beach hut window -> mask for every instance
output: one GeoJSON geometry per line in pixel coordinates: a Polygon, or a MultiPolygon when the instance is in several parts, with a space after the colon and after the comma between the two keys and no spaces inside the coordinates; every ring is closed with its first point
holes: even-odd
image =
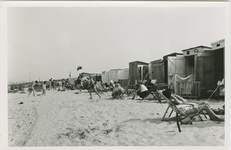
{"type": "Polygon", "coordinates": [[[187,51],[187,55],[191,54],[190,53],[190,51],[187,51]]]}
{"type": "Polygon", "coordinates": [[[217,47],[221,46],[219,45],[221,44],[217,44],[217,47]]]}

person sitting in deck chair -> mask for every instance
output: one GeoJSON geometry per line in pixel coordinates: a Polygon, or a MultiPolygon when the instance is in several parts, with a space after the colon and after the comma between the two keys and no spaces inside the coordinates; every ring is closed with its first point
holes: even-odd
{"type": "Polygon", "coordinates": [[[132,99],[136,99],[135,98],[137,95],[143,99],[145,98],[150,94],[147,87],[140,81],[136,84],[138,85],[138,90],[136,90],[134,95],[132,99]]]}
{"type": "Polygon", "coordinates": [[[110,79],[109,85],[109,89],[112,91],[115,87],[115,82],[111,80],[110,79]]]}
{"type": "Polygon", "coordinates": [[[148,89],[150,92],[154,89],[155,85],[156,84],[153,84],[151,79],[148,79],[145,83],[145,85],[148,89]]]}
{"type": "Polygon", "coordinates": [[[125,90],[123,89],[119,83],[118,82],[115,86],[115,87],[112,92],[112,96],[114,99],[117,98],[122,98],[120,97],[122,93],[124,93],[125,90]]]}
{"type": "Polygon", "coordinates": [[[187,115],[187,118],[183,119],[182,122],[182,123],[187,124],[191,121],[192,117],[194,117],[200,111],[206,111],[210,118],[210,120],[222,122],[225,119],[218,116],[213,112],[211,108],[207,102],[194,103],[190,103],[186,100],[179,96],[174,94],[172,94],[170,89],[164,89],[166,90],[162,91],[163,95],[167,98],[179,109],[187,115]]]}

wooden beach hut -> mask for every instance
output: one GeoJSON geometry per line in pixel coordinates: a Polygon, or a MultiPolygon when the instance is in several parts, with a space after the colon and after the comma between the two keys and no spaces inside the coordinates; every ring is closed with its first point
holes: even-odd
{"type": "Polygon", "coordinates": [[[201,92],[202,96],[209,96],[213,90],[217,87],[217,82],[222,80],[224,77],[224,48],[225,50],[224,43],[224,39],[222,40],[211,43],[212,47],[203,46],[199,46],[183,50],[185,65],[185,70],[186,76],[192,74],[193,74],[194,82],[197,83],[198,92],[201,92]]]}
{"type": "Polygon", "coordinates": [[[175,52],[176,53],[173,53],[163,56],[164,68],[164,83],[171,84],[173,76],[176,74],[181,75],[179,76],[184,76],[184,71],[183,66],[184,68],[184,62],[183,53],[179,53],[175,52]]]}
{"type": "Polygon", "coordinates": [[[140,80],[144,80],[148,79],[148,65],[149,63],[138,61],[132,61],[134,62],[130,62],[129,65],[129,77],[131,88],[135,86],[136,82],[140,80]]]}
{"type": "Polygon", "coordinates": [[[151,79],[155,79],[157,84],[160,83],[164,83],[164,75],[165,77],[164,68],[164,63],[163,59],[158,59],[160,60],[156,60],[149,63],[149,70],[148,68],[149,72],[149,78],[151,79]]]}
{"type": "Polygon", "coordinates": [[[126,80],[126,82],[129,78],[129,72],[128,68],[124,68],[126,69],[112,69],[109,71],[103,71],[102,74],[102,82],[105,83],[109,83],[110,81],[110,80],[118,82],[119,81],[126,80]]]}
{"type": "Polygon", "coordinates": [[[83,72],[78,75],[82,78],[90,78],[88,77],[93,76],[93,78],[97,81],[101,81],[102,79],[102,75],[99,73],[89,73],[83,72]]]}
{"type": "Polygon", "coordinates": [[[182,50],[184,57],[184,62],[185,66],[184,67],[185,73],[185,77],[192,75],[193,78],[191,84],[191,93],[184,96],[199,98],[197,97],[201,97],[201,87],[202,89],[204,85],[211,86],[209,82],[211,82],[212,78],[212,62],[213,62],[212,58],[212,54],[211,47],[200,45],[202,46],[193,47],[188,49],[182,50]]]}

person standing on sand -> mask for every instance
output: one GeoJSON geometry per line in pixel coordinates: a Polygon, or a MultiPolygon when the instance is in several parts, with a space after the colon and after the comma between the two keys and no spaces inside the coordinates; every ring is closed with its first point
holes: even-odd
{"type": "Polygon", "coordinates": [[[79,76],[76,81],[76,87],[81,93],[81,80],[80,76],[79,76]]]}
{"type": "Polygon", "coordinates": [[[59,80],[58,83],[58,91],[62,90],[62,81],[59,80]]]}
{"type": "Polygon", "coordinates": [[[88,86],[88,91],[90,95],[90,98],[88,99],[92,99],[92,94],[91,94],[93,90],[99,97],[100,99],[101,97],[99,93],[98,93],[97,89],[96,80],[95,82],[91,75],[90,74],[89,82],[87,83],[89,83],[88,86]]]}
{"type": "Polygon", "coordinates": [[[54,81],[51,77],[51,87],[54,91],[55,87],[54,83],[55,85],[55,79],[54,81]]]}
{"type": "Polygon", "coordinates": [[[54,91],[56,88],[56,82],[57,81],[53,80],[52,85],[54,87],[52,87],[54,91]]]}
{"type": "Polygon", "coordinates": [[[51,88],[51,80],[50,78],[48,82],[49,88],[47,89],[51,90],[52,86],[51,88]]]}
{"type": "Polygon", "coordinates": [[[45,80],[42,86],[42,95],[46,95],[46,82],[45,80]]]}
{"type": "Polygon", "coordinates": [[[31,87],[30,89],[29,87],[29,91],[28,98],[31,93],[32,92],[33,92],[33,96],[35,96],[35,92],[34,88],[36,84],[38,84],[37,80],[35,81],[34,81],[31,87]]]}

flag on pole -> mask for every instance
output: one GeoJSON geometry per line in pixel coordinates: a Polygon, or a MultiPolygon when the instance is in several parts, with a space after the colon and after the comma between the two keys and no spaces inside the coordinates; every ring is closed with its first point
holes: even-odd
{"type": "Polygon", "coordinates": [[[77,69],[77,71],[83,68],[81,67],[83,66],[78,66],[77,69]]]}

